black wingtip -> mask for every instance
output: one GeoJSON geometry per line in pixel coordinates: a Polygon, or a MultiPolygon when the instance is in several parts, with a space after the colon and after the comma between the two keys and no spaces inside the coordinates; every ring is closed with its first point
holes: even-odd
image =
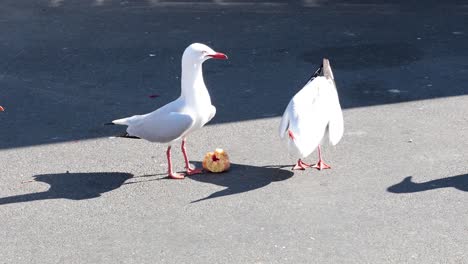
{"type": "Polygon", "coordinates": [[[322,74],[323,66],[323,62],[320,66],[312,75],[307,81],[305,84],[306,85],[317,77],[321,74],[322,74]]]}
{"type": "Polygon", "coordinates": [[[135,139],[141,139],[141,138],[134,136],[129,135],[128,133],[123,133],[125,134],[117,135],[116,137],[126,138],[135,139]]]}
{"type": "Polygon", "coordinates": [[[104,123],[104,125],[116,125],[112,122],[108,122],[110,123],[104,123]]]}

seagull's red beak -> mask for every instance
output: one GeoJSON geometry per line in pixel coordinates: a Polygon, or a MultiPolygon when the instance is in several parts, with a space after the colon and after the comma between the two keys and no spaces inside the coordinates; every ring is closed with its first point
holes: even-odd
{"type": "Polygon", "coordinates": [[[1,105],[0,107],[0,111],[4,111],[4,109],[1,105]]]}
{"type": "Polygon", "coordinates": [[[228,59],[228,56],[223,53],[222,53],[216,52],[218,53],[206,55],[209,57],[216,59],[228,59]]]}

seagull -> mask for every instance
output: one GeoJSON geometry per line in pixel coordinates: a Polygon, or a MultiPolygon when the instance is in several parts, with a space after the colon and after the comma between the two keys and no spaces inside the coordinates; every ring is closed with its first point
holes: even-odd
{"type": "Polygon", "coordinates": [[[332,168],[322,160],[320,145],[327,133],[329,141],[332,145],[336,145],[342,138],[344,130],[343,117],[338,95],[334,79],[329,60],[324,58],[321,67],[315,71],[315,72],[305,85],[290,101],[282,117],[279,129],[280,138],[287,143],[289,153],[299,158],[292,170],[304,170],[310,166],[319,170],[332,168]],[[307,164],[301,160],[307,157],[318,147],[318,155],[319,161],[314,165],[307,164]]]}
{"type": "Polygon", "coordinates": [[[168,176],[173,179],[183,179],[184,175],[173,171],[172,167],[171,152],[171,146],[176,141],[182,139],[181,147],[185,162],[185,166],[187,175],[202,173],[202,169],[195,168],[191,167],[189,161],[186,150],[186,137],[192,132],[201,128],[215,116],[216,108],[212,105],[210,96],[203,79],[202,66],[203,62],[211,58],[218,59],[225,59],[229,58],[225,54],[218,52],[203,44],[197,43],[193,43],[186,48],[182,56],[181,89],[181,94],[179,98],[150,113],[114,120],[110,124],[128,126],[125,134],[119,137],[134,138],[140,138],[152,142],[166,143],[168,145],[166,153],[168,164],[168,176]]]}

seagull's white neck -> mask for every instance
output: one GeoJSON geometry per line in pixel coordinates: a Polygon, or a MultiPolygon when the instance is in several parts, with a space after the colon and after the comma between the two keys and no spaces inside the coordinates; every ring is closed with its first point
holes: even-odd
{"type": "Polygon", "coordinates": [[[181,97],[185,99],[187,102],[192,103],[190,102],[196,103],[201,100],[205,101],[209,100],[211,104],[209,93],[206,88],[203,77],[202,68],[202,63],[196,63],[192,64],[188,63],[182,63],[181,84],[181,97]]]}

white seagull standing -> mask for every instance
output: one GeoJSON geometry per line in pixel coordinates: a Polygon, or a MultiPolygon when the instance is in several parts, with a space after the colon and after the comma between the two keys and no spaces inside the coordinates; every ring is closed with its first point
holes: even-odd
{"type": "Polygon", "coordinates": [[[330,64],[327,59],[323,59],[323,64],[313,75],[306,84],[290,101],[283,115],[279,129],[280,136],[287,144],[289,153],[299,158],[293,170],[299,169],[303,170],[308,167],[313,167],[320,170],[332,168],[322,160],[321,150],[320,145],[328,131],[328,137],[331,144],[335,145],[339,142],[343,135],[344,129],[342,112],[330,64]],[[314,165],[309,165],[301,160],[310,155],[318,146],[318,151],[319,161],[314,165]],[[323,71],[323,76],[318,75],[323,71]]]}
{"type": "Polygon", "coordinates": [[[194,43],[187,47],[184,52],[182,58],[181,89],[181,96],[177,99],[150,113],[142,115],[137,115],[112,121],[110,124],[123,125],[128,125],[127,132],[123,137],[134,138],[141,138],[152,142],[167,143],[168,177],[175,179],[183,179],[184,175],[174,172],[172,168],[171,153],[171,145],[177,140],[182,139],[181,147],[185,161],[186,173],[189,175],[201,173],[201,169],[193,168],[190,166],[185,145],[187,135],[196,130],[201,128],[215,116],[216,109],[211,103],[210,96],[203,79],[202,66],[203,62],[211,58],[220,59],[227,59],[226,55],[222,53],[216,52],[206,45],[198,43],[194,43]]]}

